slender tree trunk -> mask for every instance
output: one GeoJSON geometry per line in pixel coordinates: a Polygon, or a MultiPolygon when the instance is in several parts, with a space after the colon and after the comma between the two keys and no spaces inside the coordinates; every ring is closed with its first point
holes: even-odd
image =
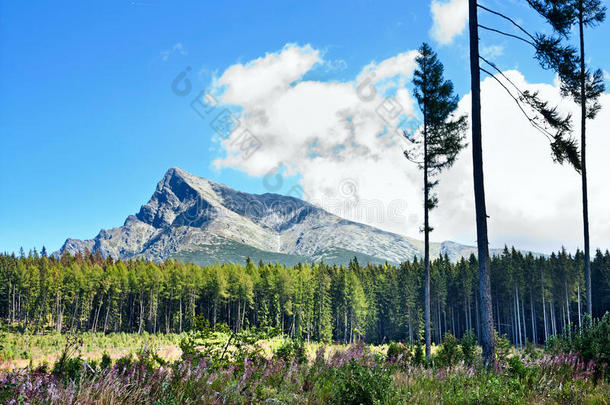
{"type": "Polygon", "coordinates": [[[567,321],[569,326],[571,323],[570,313],[569,311],[570,307],[569,302],[569,295],[568,293],[567,280],[565,284],[566,301],[566,305],[567,321]]]}
{"type": "Polygon", "coordinates": [[[592,290],[591,279],[590,256],[589,229],[588,204],[587,178],[586,159],[586,130],[587,98],[585,86],[586,73],[585,58],[584,31],[584,10],[583,1],[579,0],[579,23],[580,45],[580,64],[581,74],[580,78],[581,114],[581,161],[582,167],[581,171],[582,189],[583,217],[584,243],[584,263],[586,287],[586,312],[592,316],[592,290]]]}
{"type": "Polygon", "coordinates": [[[107,305],[105,317],[104,321],[104,325],[103,330],[104,334],[106,333],[108,320],[110,310],[110,306],[111,300],[109,299],[108,305],[107,305]]]}
{"type": "Polygon", "coordinates": [[[541,287],[542,303],[543,311],[544,331],[544,341],[545,343],[548,338],[548,325],[547,320],[546,307],[544,289],[544,281],[543,272],[541,268],[541,287]]]}
{"type": "Polygon", "coordinates": [[[457,336],[457,333],[455,327],[454,313],[454,309],[452,305],[451,308],[451,325],[452,333],[457,336]]]}
{"type": "Polygon", "coordinates": [[[481,303],[480,307],[482,328],[481,339],[484,360],[487,365],[493,364],[495,360],[495,345],[493,325],[490,278],[490,268],[487,225],[487,218],[485,198],[483,168],[481,121],[480,83],[479,50],[477,0],[469,0],[470,61],[472,98],[472,135],[473,169],[474,187],[477,230],[477,238],[479,269],[479,291],[481,303]]]}
{"type": "Polygon", "coordinates": [[[430,315],[430,269],[429,246],[429,208],[428,204],[429,198],[428,175],[427,136],[427,113],[425,105],[423,110],[424,118],[424,255],[425,277],[424,305],[425,309],[425,348],[426,360],[429,361],[431,353],[431,338],[430,315]]]}
{"type": "Polygon", "coordinates": [[[579,280],[577,280],[577,294],[578,312],[578,321],[579,329],[581,326],[581,297],[579,280]]]}
{"type": "Polygon", "coordinates": [[[412,321],[411,310],[411,306],[408,307],[409,327],[409,337],[410,345],[413,345],[413,338],[412,321]]]}
{"type": "Polygon", "coordinates": [[[179,301],[179,333],[182,333],[182,317],[183,319],[182,312],[182,294],[180,294],[179,301]]]}
{"type": "Polygon", "coordinates": [[[477,342],[480,341],[480,333],[481,331],[479,319],[479,315],[478,298],[477,300],[475,295],[475,306],[476,322],[477,338],[477,342]]]}
{"type": "Polygon", "coordinates": [[[532,334],[532,341],[535,345],[537,343],[537,339],[536,320],[535,311],[534,307],[532,290],[530,288],[530,312],[531,316],[532,334]]]}
{"type": "Polygon", "coordinates": [[[520,312],[519,305],[519,296],[518,287],[516,287],[515,294],[516,312],[516,319],[518,328],[519,344],[521,348],[523,345],[522,335],[521,326],[520,312]]]}
{"type": "Polygon", "coordinates": [[[553,302],[553,300],[550,300],[552,301],[548,304],[551,306],[551,320],[553,324],[553,335],[556,335],[557,333],[557,315],[555,312],[555,306],[553,302]]]}
{"type": "Polygon", "coordinates": [[[144,312],[143,297],[143,292],[141,292],[140,295],[139,305],[140,307],[139,313],[139,317],[138,334],[141,334],[143,325],[144,312]]]}
{"type": "Polygon", "coordinates": [[[218,298],[216,297],[214,301],[213,316],[213,328],[215,328],[217,318],[217,314],[218,298]]]}
{"type": "Polygon", "coordinates": [[[500,307],[499,302],[500,301],[496,300],[496,308],[497,322],[498,332],[501,336],[502,332],[500,314],[500,307]]]}

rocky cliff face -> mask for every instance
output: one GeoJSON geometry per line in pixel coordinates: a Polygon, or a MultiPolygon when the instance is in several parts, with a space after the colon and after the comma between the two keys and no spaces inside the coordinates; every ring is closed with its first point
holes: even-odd
{"type": "MultiPolygon", "coordinates": [[[[151,198],[136,215],[130,215],[122,226],[108,230],[103,230],[92,240],[67,239],[59,252],[98,251],[103,255],[122,259],[141,257],[157,261],[175,257],[203,264],[227,261],[241,261],[246,257],[290,263],[301,261],[315,261],[323,259],[327,262],[344,263],[355,255],[362,261],[398,263],[423,254],[423,242],[362,224],[346,220],[299,199],[275,194],[258,195],[240,192],[218,183],[196,176],[177,168],[171,168],[159,183],[151,198]]],[[[433,255],[448,254],[452,260],[475,253],[475,248],[451,242],[431,245],[433,255]]]]}

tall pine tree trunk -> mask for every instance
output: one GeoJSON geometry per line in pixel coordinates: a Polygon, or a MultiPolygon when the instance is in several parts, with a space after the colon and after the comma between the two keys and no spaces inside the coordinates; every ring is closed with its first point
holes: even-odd
{"type": "Polygon", "coordinates": [[[586,289],[586,311],[590,316],[592,313],[592,290],[591,279],[590,256],[589,231],[588,204],[587,178],[586,159],[586,120],[587,110],[586,105],[587,99],[586,95],[585,82],[586,75],[585,58],[583,8],[583,0],[579,1],[579,23],[580,45],[580,65],[581,73],[580,77],[581,115],[581,163],[582,167],[581,171],[582,187],[583,219],[584,241],[584,262],[586,289]]]}
{"type": "Polygon", "coordinates": [[[429,209],[428,202],[429,198],[428,175],[427,137],[427,124],[426,110],[425,107],[423,112],[424,116],[424,255],[425,277],[425,288],[424,297],[425,301],[424,305],[425,309],[425,348],[426,360],[429,361],[431,353],[431,340],[430,317],[430,269],[429,246],[429,209]]]}
{"type": "Polygon", "coordinates": [[[481,119],[480,81],[477,0],[469,0],[470,62],[472,98],[472,135],[473,171],[477,232],[477,238],[479,269],[479,279],[481,322],[481,342],[484,360],[487,365],[493,364],[495,359],[495,344],[493,328],[490,276],[490,268],[487,225],[483,170],[481,119]]]}

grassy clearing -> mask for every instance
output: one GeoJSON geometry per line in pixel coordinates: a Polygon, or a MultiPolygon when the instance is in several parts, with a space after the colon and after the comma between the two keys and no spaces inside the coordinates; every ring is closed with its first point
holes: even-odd
{"type": "MultiPolygon", "coordinates": [[[[607,404],[610,394],[605,349],[589,360],[578,353],[537,349],[514,350],[505,338],[498,338],[498,360],[494,369],[484,368],[476,341],[446,335],[444,345],[433,348],[432,363],[425,362],[421,348],[397,344],[374,346],[361,344],[349,345],[330,345],[293,341],[271,333],[247,332],[236,334],[203,328],[200,332],[178,335],[95,334],[86,333],[71,337],[56,335],[29,336],[10,333],[3,336],[3,353],[15,353],[6,363],[13,369],[0,371],[0,404],[102,404],[119,403],[128,405],[145,403],[158,405],[279,403],[284,404],[401,404],[405,403],[486,404],[607,404]],[[27,363],[22,369],[19,362],[27,363]]],[[[607,336],[595,332],[592,346],[601,347],[607,336]]],[[[563,346],[578,347],[579,342],[564,341],[563,346]]],[[[591,345],[583,332],[580,339],[591,345]]]]}
{"type": "MultiPolygon", "coordinates": [[[[3,347],[0,351],[0,370],[22,369],[28,367],[35,368],[47,364],[51,365],[57,361],[65,347],[68,338],[77,337],[81,342],[78,346],[76,355],[90,362],[100,361],[105,352],[113,360],[131,355],[135,355],[145,349],[153,351],[163,359],[170,362],[179,359],[182,353],[178,343],[188,334],[157,334],[111,333],[107,334],[86,332],[74,335],[53,333],[36,335],[10,332],[5,333],[1,343],[3,347]]],[[[327,345],[312,342],[305,344],[306,356],[312,360],[320,347],[325,346],[328,355],[346,350],[349,346],[341,344],[327,345]]],[[[270,358],[273,354],[287,339],[280,337],[262,340],[259,343],[265,355],[270,358]]],[[[227,341],[228,335],[218,332],[213,339],[207,339],[208,343],[220,345],[227,341]]],[[[372,351],[385,355],[388,345],[370,346],[372,351]]]]}
{"type": "Polygon", "coordinates": [[[127,333],[79,333],[75,335],[63,334],[40,334],[36,335],[9,332],[4,334],[1,342],[2,348],[0,352],[0,369],[7,369],[31,367],[38,367],[45,363],[52,364],[59,358],[66,345],[67,339],[72,336],[76,336],[80,341],[76,352],[79,356],[88,361],[99,361],[106,352],[113,360],[130,355],[135,354],[145,348],[153,350],[166,360],[172,361],[178,359],[182,353],[179,347],[180,340],[186,334],[160,334],[154,335],[146,333],[139,334],[127,333]]]}

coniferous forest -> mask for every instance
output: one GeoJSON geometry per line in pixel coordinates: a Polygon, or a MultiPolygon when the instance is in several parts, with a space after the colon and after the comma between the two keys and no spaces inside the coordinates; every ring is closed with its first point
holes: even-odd
{"type": "MultiPolygon", "coordinates": [[[[266,263],[226,264],[203,267],[169,260],[159,264],[142,260],[118,261],[91,254],[71,256],[67,253],[59,259],[35,252],[19,256],[0,255],[0,317],[5,321],[31,331],[51,329],[57,332],[121,332],[178,333],[191,330],[196,316],[204,316],[212,326],[223,323],[236,332],[259,326],[277,327],[286,336],[309,341],[351,343],[361,341],[378,344],[393,341],[419,342],[423,337],[423,298],[425,275],[423,261],[417,258],[399,265],[363,265],[352,259],[348,267],[326,264],[299,264],[293,267],[266,263]]],[[[585,307],[583,257],[581,252],[572,255],[562,251],[546,256],[537,256],[506,248],[502,255],[493,257],[491,262],[494,326],[500,335],[505,334],[514,345],[523,346],[528,341],[542,344],[550,336],[562,333],[570,325],[581,325],[584,321],[585,307]]],[[[431,261],[431,320],[432,340],[438,344],[446,332],[461,338],[469,329],[479,336],[480,326],[477,295],[479,282],[477,260],[474,255],[452,264],[446,256],[431,261]]],[[[610,309],[610,253],[597,251],[591,264],[593,292],[593,317],[600,317],[610,309]]]]}

